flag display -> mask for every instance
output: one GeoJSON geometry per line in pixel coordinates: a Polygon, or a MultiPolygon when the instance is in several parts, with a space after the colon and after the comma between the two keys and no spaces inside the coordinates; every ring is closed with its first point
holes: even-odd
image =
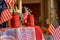
{"type": "Polygon", "coordinates": [[[58,21],[59,20],[55,20],[53,23],[53,24],[50,25],[48,29],[50,33],[51,34],[52,34],[54,40],[60,40],[60,27],[58,21]]]}
{"type": "Polygon", "coordinates": [[[55,31],[58,26],[59,28],[59,23],[57,19],[55,19],[51,25],[50,24],[48,31],[49,29],[49,31],[53,36],[53,34],[55,31]]]}
{"type": "Polygon", "coordinates": [[[1,5],[0,10],[1,8],[0,17],[0,24],[1,24],[11,19],[12,17],[10,10],[9,10],[7,5],[5,1],[6,0],[2,0],[1,2],[0,0],[0,7],[1,5]]]}
{"type": "Polygon", "coordinates": [[[12,17],[11,13],[9,9],[5,9],[7,10],[4,10],[1,14],[0,20],[1,18],[0,24],[1,24],[11,19],[12,17]]]}

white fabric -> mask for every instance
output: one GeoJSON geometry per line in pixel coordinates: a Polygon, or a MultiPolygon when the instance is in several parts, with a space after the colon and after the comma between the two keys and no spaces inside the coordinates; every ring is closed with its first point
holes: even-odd
{"type": "Polygon", "coordinates": [[[33,27],[20,27],[20,39],[18,40],[36,40],[35,28],[33,27]]]}
{"type": "MultiPolygon", "coordinates": [[[[14,28],[9,29],[11,28],[9,28],[4,31],[0,31],[1,32],[0,35],[0,40],[2,38],[13,38],[15,40],[19,40],[18,33],[17,35],[18,31],[16,27],[16,29],[14,28]]],[[[9,39],[7,39],[7,40],[8,40],[9,39]]]]}
{"type": "Polygon", "coordinates": [[[42,40],[45,40],[43,33],[42,35],[42,40]]]}

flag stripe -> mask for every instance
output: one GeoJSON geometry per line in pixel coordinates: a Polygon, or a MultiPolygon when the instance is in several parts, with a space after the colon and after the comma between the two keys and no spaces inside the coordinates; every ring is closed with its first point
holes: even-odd
{"type": "Polygon", "coordinates": [[[3,22],[4,21],[4,15],[2,15],[3,17],[1,17],[1,22],[3,22]]]}
{"type": "Polygon", "coordinates": [[[1,19],[4,19],[0,21],[3,21],[1,22],[5,21],[5,16],[6,15],[2,14],[6,12],[2,12],[1,17],[1,19]]]}
{"type": "Polygon", "coordinates": [[[52,24],[51,29],[52,33],[54,33],[55,29],[52,24]]]}
{"type": "Polygon", "coordinates": [[[1,17],[1,22],[2,24],[4,20],[5,22],[5,16],[6,15],[2,14],[6,12],[2,12],[1,17]]]}
{"type": "Polygon", "coordinates": [[[11,17],[12,19],[11,15],[12,15],[10,11],[8,10],[6,11],[10,14],[8,14],[9,18],[11,17]]]}
{"type": "Polygon", "coordinates": [[[5,15],[5,21],[7,18],[7,13],[6,15],[7,12],[5,10],[3,14],[5,15]]]}
{"type": "Polygon", "coordinates": [[[51,34],[53,35],[53,34],[55,30],[54,26],[51,24],[48,29],[51,34]]]}
{"type": "Polygon", "coordinates": [[[11,13],[10,13],[9,9],[7,9],[3,11],[1,15],[1,23],[5,22],[11,19],[12,17],[11,13]]]}
{"type": "Polygon", "coordinates": [[[7,13],[9,12],[5,11],[5,14],[7,19],[6,20],[10,17],[9,16],[7,13]]]}
{"type": "Polygon", "coordinates": [[[2,19],[5,21],[6,18],[7,20],[6,15],[5,10],[4,10],[1,17],[5,19],[2,19]]]}

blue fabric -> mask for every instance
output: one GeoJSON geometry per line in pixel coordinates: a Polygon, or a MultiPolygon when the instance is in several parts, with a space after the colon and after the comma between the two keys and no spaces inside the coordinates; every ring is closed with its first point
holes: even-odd
{"type": "Polygon", "coordinates": [[[6,0],[0,0],[0,15],[1,17],[1,12],[6,9],[8,9],[8,7],[5,1],[6,0]]]}
{"type": "MultiPolygon", "coordinates": [[[[8,7],[5,1],[6,0],[0,0],[0,15],[1,17],[1,12],[7,9],[8,9],[8,7]]],[[[2,23],[4,24],[0,24],[0,28],[6,28],[6,22],[2,23]]]]}
{"type": "Polygon", "coordinates": [[[6,28],[6,22],[2,23],[4,24],[0,24],[0,28],[6,28]]]}
{"type": "Polygon", "coordinates": [[[3,2],[0,0],[0,16],[1,14],[3,6],[2,8],[2,6],[3,2]]]}
{"type": "Polygon", "coordinates": [[[47,40],[53,40],[53,39],[52,35],[49,35],[47,40]]]}
{"type": "Polygon", "coordinates": [[[59,24],[58,19],[55,19],[53,23],[53,24],[55,28],[59,27],[59,24]]]}

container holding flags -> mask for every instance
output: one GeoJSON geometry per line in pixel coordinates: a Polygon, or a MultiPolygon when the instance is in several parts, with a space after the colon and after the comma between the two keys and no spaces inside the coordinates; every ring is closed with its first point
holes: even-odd
{"type": "Polygon", "coordinates": [[[27,18],[27,26],[34,26],[34,16],[31,14],[29,14],[27,18]]]}
{"type": "Polygon", "coordinates": [[[12,28],[19,28],[20,26],[20,18],[18,14],[13,14],[12,17],[11,23],[12,21],[11,25],[12,23],[12,28]]]}

